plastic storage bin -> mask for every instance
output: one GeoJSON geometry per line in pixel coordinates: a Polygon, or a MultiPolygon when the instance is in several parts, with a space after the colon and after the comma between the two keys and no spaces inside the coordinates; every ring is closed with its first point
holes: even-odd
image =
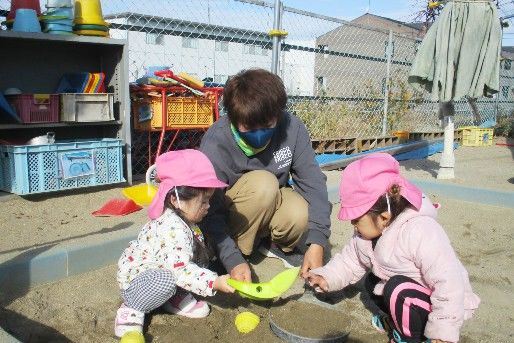
{"type": "Polygon", "coordinates": [[[17,95],[6,95],[6,99],[12,106],[23,123],[34,123],[55,122],[59,122],[59,95],[55,94],[21,94],[17,95]]]}
{"type": "Polygon", "coordinates": [[[409,135],[410,135],[409,131],[394,131],[393,134],[393,136],[398,137],[400,142],[400,143],[407,142],[409,139],[409,135]]]}
{"type": "MultiPolygon", "coordinates": [[[[165,123],[166,128],[176,129],[185,128],[205,128],[211,126],[214,120],[214,108],[215,100],[214,96],[200,97],[167,97],[167,115],[165,123]]],[[[149,96],[142,99],[132,100],[132,113],[134,120],[134,128],[138,130],[158,130],[162,128],[162,100],[160,96],[149,96]]]]}
{"type": "Polygon", "coordinates": [[[0,145],[0,189],[9,192],[21,195],[56,191],[124,182],[123,173],[123,161],[122,150],[123,144],[120,139],[107,139],[63,142],[41,145],[0,145]]]}
{"type": "Polygon", "coordinates": [[[61,104],[61,114],[60,119],[64,122],[93,122],[110,121],[114,120],[113,105],[113,93],[65,93],[60,94],[61,104]]]}
{"type": "Polygon", "coordinates": [[[462,146],[491,146],[493,143],[493,128],[481,128],[473,126],[467,127],[462,127],[462,146]]]}

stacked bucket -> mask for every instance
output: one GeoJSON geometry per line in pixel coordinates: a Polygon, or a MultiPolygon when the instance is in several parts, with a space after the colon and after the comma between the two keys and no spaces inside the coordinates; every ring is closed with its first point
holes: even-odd
{"type": "Polygon", "coordinates": [[[12,29],[13,31],[24,32],[41,32],[41,28],[39,20],[39,16],[41,15],[41,12],[39,0],[12,0],[10,10],[4,23],[8,29],[12,29]]]}
{"type": "Polygon", "coordinates": [[[75,0],[75,17],[74,21],[73,32],[78,35],[108,37],[109,35],[108,23],[105,22],[103,18],[100,0],[75,0]]]}
{"type": "Polygon", "coordinates": [[[42,16],[42,20],[44,24],[44,32],[52,34],[67,35],[72,35],[73,17],[73,6],[71,0],[47,0],[47,9],[46,13],[42,16]]]}

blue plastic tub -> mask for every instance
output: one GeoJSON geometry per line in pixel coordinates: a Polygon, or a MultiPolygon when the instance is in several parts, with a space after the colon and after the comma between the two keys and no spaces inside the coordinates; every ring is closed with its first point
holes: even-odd
{"type": "Polygon", "coordinates": [[[0,145],[0,190],[20,195],[49,192],[86,187],[124,182],[123,171],[123,142],[119,139],[103,139],[99,140],[91,140],[60,142],[42,145],[0,145]]]}

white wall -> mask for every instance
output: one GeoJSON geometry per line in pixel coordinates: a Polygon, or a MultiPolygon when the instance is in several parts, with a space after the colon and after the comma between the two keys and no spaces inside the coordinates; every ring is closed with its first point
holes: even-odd
{"type": "MultiPolygon", "coordinates": [[[[314,62],[315,54],[312,52],[307,52],[295,50],[292,50],[282,53],[281,60],[281,75],[285,85],[288,95],[312,96],[314,87],[314,62]]],[[[311,48],[315,48],[315,40],[309,41],[287,41],[288,44],[311,48]]]]}
{"type": "Polygon", "coordinates": [[[266,51],[268,55],[244,53],[244,44],[233,42],[228,42],[228,51],[215,51],[215,41],[203,39],[197,39],[197,48],[183,48],[182,37],[164,35],[162,45],[154,44],[147,44],[146,39],[147,34],[143,32],[125,31],[112,29],[110,34],[114,38],[127,38],[129,43],[129,80],[133,81],[139,77],[144,76],[144,67],[162,65],[171,67],[175,73],[186,72],[201,79],[218,75],[231,76],[243,69],[259,67],[270,70],[271,62],[271,50],[266,51]]]}

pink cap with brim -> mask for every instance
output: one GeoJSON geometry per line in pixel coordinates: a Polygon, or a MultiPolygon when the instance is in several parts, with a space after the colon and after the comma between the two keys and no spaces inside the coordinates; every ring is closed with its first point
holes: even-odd
{"type": "Polygon", "coordinates": [[[418,210],[420,209],[422,200],[422,192],[415,186],[401,175],[399,163],[391,155],[384,153],[373,153],[348,165],[342,173],[342,177],[339,190],[340,202],[340,210],[338,216],[339,220],[351,220],[356,219],[367,213],[377,200],[389,190],[392,185],[396,184],[400,186],[400,194],[413,206],[418,210]]]}
{"type": "Polygon", "coordinates": [[[148,209],[148,215],[150,219],[155,219],[162,215],[164,208],[164,203],[166,196],[171,189],[176,186],[188,186],[202,188],[226,188],[228,185],[217,178],[213,165],[205,154],[200,151],[192,149],[185,149],[165,153],[157,157],[156,162],[156,172],[157,176],[160,181],[159,188],[148,209]]]}

